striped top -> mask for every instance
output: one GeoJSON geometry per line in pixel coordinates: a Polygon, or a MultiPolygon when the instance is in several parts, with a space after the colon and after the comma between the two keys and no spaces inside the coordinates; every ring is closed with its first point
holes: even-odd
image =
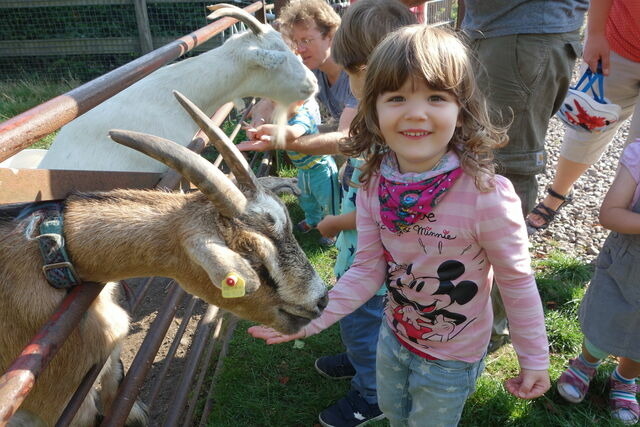
{"type": "Polygon", "coordinates": [[[413,225],[408,232],[398,236],[386,229],[381,220],[377,190],[379,177],[372,178],[369,187],[360,189],[357,198],[358,249],[352,266],[331,290],[329,304],[321,316],[305,327],[306,336],[317,333],[353,311],[375,294],[382,282],[386,282],[388,299],[385,309],[386,321],[404,344],[437,359],[473,362],[483,358],[490,338],[493,318],[490,294],[494,274],[506,307],[512,340],[522,368],[542,370],[549,367],[548,343],[545,329],[542,306],[530,264],[527,235],[519,200],[510,182],[502,176],[495,176],[496,189],[488,192],[479,192],[472,177],[463,173],[443,199],[427,217],[413,225]]]}

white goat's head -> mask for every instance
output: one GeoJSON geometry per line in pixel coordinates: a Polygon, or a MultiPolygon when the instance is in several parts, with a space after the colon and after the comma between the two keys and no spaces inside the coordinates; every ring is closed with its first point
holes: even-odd
{"type": "Polygon", "coordinates": [[[295,332],[321,313],[327,303],[326,286],[314,270],[293,235],[291,221],[284,205],[276,195],[263,187],[242,155],[228,138],[203,112],[179,93],[175,93],[180,103],[204,131],[223,157],[236,179],[236,185],[218,169],[200,156],[177,144],[155,136],[127,131],[113,130],[109,134],[113,140],[146,154],[177,170],[204,194],[209,202],[194,204],[192,217],[184,221],[189,223],[179,231],[181,241],[190,262],[205,272],[209,280],[195,280],[187,274],[176,278],[186,290],[214,304],[231,311],[244,318],[268,324],[285,333],[295,332]],[[222,298],[220,288],[224,279],[231,271],[237,274],[245,281],[247,295],[240,298],[222,298]]]}
{"type": "MultiPolygon", "coordinates": [[[[232,17],[244,23],[251,31],[233,36],[233,38],[239,39],[243,38],[247,41],[245,48],[235,50],[233,54],[244,57],[242,63],[266,69],[274,76],[273,80],[270,85],[264,85],[260,81],[260,88],[251,84],[256,81],[251,76],[251,72],[246,73],[247,77],[242,84],[248,85],[244,91],[248,96],[267,97],[285,106],[297,101],[306,100],[318,91],[317,80],[311,71],[303,65],[299,57],[295,55],[282,39],[281,35],[270,26],[261,23],[253,16],[242,9],[228,4],[218,4],[207,7],[213,11],[207,18],[232,17]],[[255,43],[255,38],[259,38],[261,43],[255,43]]],[[[234,47],[238,46],[240,40],[235,43],[231,43],[234,47]]]]}

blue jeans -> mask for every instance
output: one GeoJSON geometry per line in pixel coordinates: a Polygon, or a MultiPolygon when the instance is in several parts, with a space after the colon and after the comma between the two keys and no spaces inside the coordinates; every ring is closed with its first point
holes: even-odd
{"type": "Polygon", "coordinates": [[[474,392],[476,380],[484,369],[483,359],[474,363],[450,360],[428,360],[411,352],[400,343],[385,321],[380,330],[377,353],[377,378],[379,406],[393,427],[400,426],[416,426],[425,427],[456,426],[459,422],[466,399],[474,392]]]}
{"type": "Polygon", "coordinates": [[[351,314],[340,320],[340,325],[342,340],[347,350],[347,355],[356,372],[351,382],[351,387],[358,392],[368,403],[373,404],[377,403],[376,371],[376,351],[379,333],[383,315],[384,303],[384,295],[376,295],[351,314]]]}

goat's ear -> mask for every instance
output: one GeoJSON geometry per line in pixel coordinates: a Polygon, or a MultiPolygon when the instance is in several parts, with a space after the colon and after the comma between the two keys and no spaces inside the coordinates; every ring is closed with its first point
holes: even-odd
{"type": "Polygon", "coordinates": [[[269,70],[273,70],[286,61],[287,53],[275,50],[270,50],[255,48],[257,49],[252,49],[246,52],[249,61],[254,64],[269,70]]]}
{"type": "Polygon", "coordinates": [[[222,283],[231,275],[235,275],[244,282],[245,293],[248,294],[255,292],[260,286],[260,282],[259,278],[248,262],[238,254],[227,247],[224,242],[207,237],[193,237],[184,241],[185,250],[193,261],[206,271],[213,285],[221,289],[223,287],[222,283]]]}

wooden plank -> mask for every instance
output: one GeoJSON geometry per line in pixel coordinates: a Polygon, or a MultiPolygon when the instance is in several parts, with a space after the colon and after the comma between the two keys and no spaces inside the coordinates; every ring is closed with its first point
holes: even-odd
{"type": "Polygon", "coordinates": [[[71,191],[106,191],[118,188],[136,188],[140,189],[153,188],[161,178],[163,174],[157,173],[97,171],[56,170],[36,169],[20,169],[0,168],[0,204],[4,204],[47,200],[64,199],[71,191]]]}
{"type": "Polygon", "coordinates": [[[134,0],[135,12],[136,20],[138,31],[140,46],[140,52],[143,54],[150,52],[154,49],[147,10],[147,4],[146,0],[134,0]]]}

